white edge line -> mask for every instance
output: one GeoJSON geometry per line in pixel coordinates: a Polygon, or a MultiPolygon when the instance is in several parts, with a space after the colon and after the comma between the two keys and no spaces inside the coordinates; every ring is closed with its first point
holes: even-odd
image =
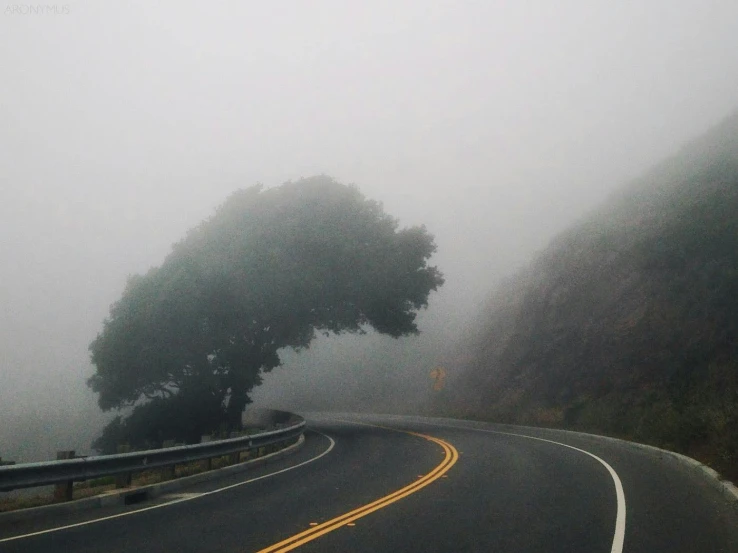
{"type": "Polygon", "coordinates": [[[296,465],[274,472],[213,490],[201,493],[197,495],[184,497],[160,504],[90,520],[63,526],[51,528],[35,532],[0,539],[0,543],[12,541],[68,529],[137,514],[151,510],[170,506],[176,504],[214,494],[290,471],[313,462],[321,458],[331,452],[335,445],[335,440],[326,434],[310,429],[312,431],[325,437],[330,441],[330,445],[325,451],[314,457],[296,465]]]}
{"type": "Polygon", "coordinates": [[[595,459],[605,467],[611,476],[615,486],[617,505],[616,521],[614,535],[611,549],[611,553],[622,553],[624,544],[626,517],[626,505],[624,491],[621,481],[615,470],[605,461],[599,457],[585,450],[566,444],[547,439],[521,434],[470,427],[456,426],[437,423],[427,422],[426,425],[474,431],[495,434],[520,437],[549,443],[572,449],[585,454],[595,459]]]}

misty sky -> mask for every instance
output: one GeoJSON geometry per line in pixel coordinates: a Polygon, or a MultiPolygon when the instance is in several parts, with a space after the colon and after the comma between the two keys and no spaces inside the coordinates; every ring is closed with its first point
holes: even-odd
{"type": "Polygon", "coordinates": [[[172,245],[236,188],[262,182],[268,186],[321,172],[354,184],[407,225],[425,223],[438,240],[437,262],[448,281],[423,319],[430,325],[458,328],[499,279],[513,272],[554,235],[606,197],[620,183],[635,176],[738,107],[738,1],[637,1],[323,2],[60,2],[58,14],[13,13],[19,2],[0,5],[0,456],[24,457],[18,442],[27,430],[48,455],[84,431],[98,410],[83,381],[91,374],[87,350],[111,304],[120,296],[127,276],[160,263],[172,245]]]}

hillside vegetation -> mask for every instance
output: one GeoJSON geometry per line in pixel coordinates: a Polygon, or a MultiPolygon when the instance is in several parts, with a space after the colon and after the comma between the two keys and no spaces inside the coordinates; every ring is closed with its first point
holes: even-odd
{"type": "Polygon", "coordinates": [[[556,239],[531,265],[500,288],[490,301],[476,333],[464,347],[465,362],[447,406],[456,414],[515,423],[557,426],[621,436],[681,451],[705,461],[732,477],[738,475],[738,113],[626,188],[585,220],[556,239]]]}

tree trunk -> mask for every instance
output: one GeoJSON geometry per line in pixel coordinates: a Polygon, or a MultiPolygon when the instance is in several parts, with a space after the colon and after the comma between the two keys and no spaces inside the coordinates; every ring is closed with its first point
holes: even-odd
{"type": "Polygon", "coordinates": [[[229,430],[234,431],[240,430],[242,426],[242,414],[245,407],[250,402],[246,387],[242,385],[232,385],[228,405],[226,410],[226,414],[229,430]]]}

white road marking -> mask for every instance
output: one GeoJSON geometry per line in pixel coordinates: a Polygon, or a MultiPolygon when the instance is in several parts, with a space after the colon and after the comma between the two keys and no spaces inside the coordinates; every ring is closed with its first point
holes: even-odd
{"type": "Polygon", "coordinates": [[[184,494],[176,494],[184,497],[165,503],[125,512],[58,527],[51,528],[35,532],[0,539],[0,543],[12,541],[68,529],[137,514],[155,509],[166,507],[183,502],[218,493],[250,483],[290,471],[318,460],[332,451],[335,445],[335,440],[324,433],[313,430],[311,430],[325,437],[330,441],[330,445],[325,451],[314,457],[296,465],[271,473],[213,490],[201,493],[184,494]]]}
{"type": "Polygon", "coordinates": [[[617,508],[615,529],[611,549],[611,553],[622,553],[624,544],[626,517],[626,505],[623,487],[620,479],[615,470],[605,461],[599,457],[585,450],[566,444],[547,439],[521,434],[470,427],[457,426],[431,422],[423,422],[425,425],[475,431],[487,433],[520,437],[549,443],[568,448],[585,454],[593,458],[603,465],[609,473],[614,483],[615,487],[617,502],[617,508]]]}
{"type": "Polygon", "coordinates": [[[171,494],[167,494],[163,496],[162,495],[163,499],[172,499],[170,500],[178,499],[182,499],[186,498],[191,499],[203,495],[203,493],[173,493],[171,494]]]}

